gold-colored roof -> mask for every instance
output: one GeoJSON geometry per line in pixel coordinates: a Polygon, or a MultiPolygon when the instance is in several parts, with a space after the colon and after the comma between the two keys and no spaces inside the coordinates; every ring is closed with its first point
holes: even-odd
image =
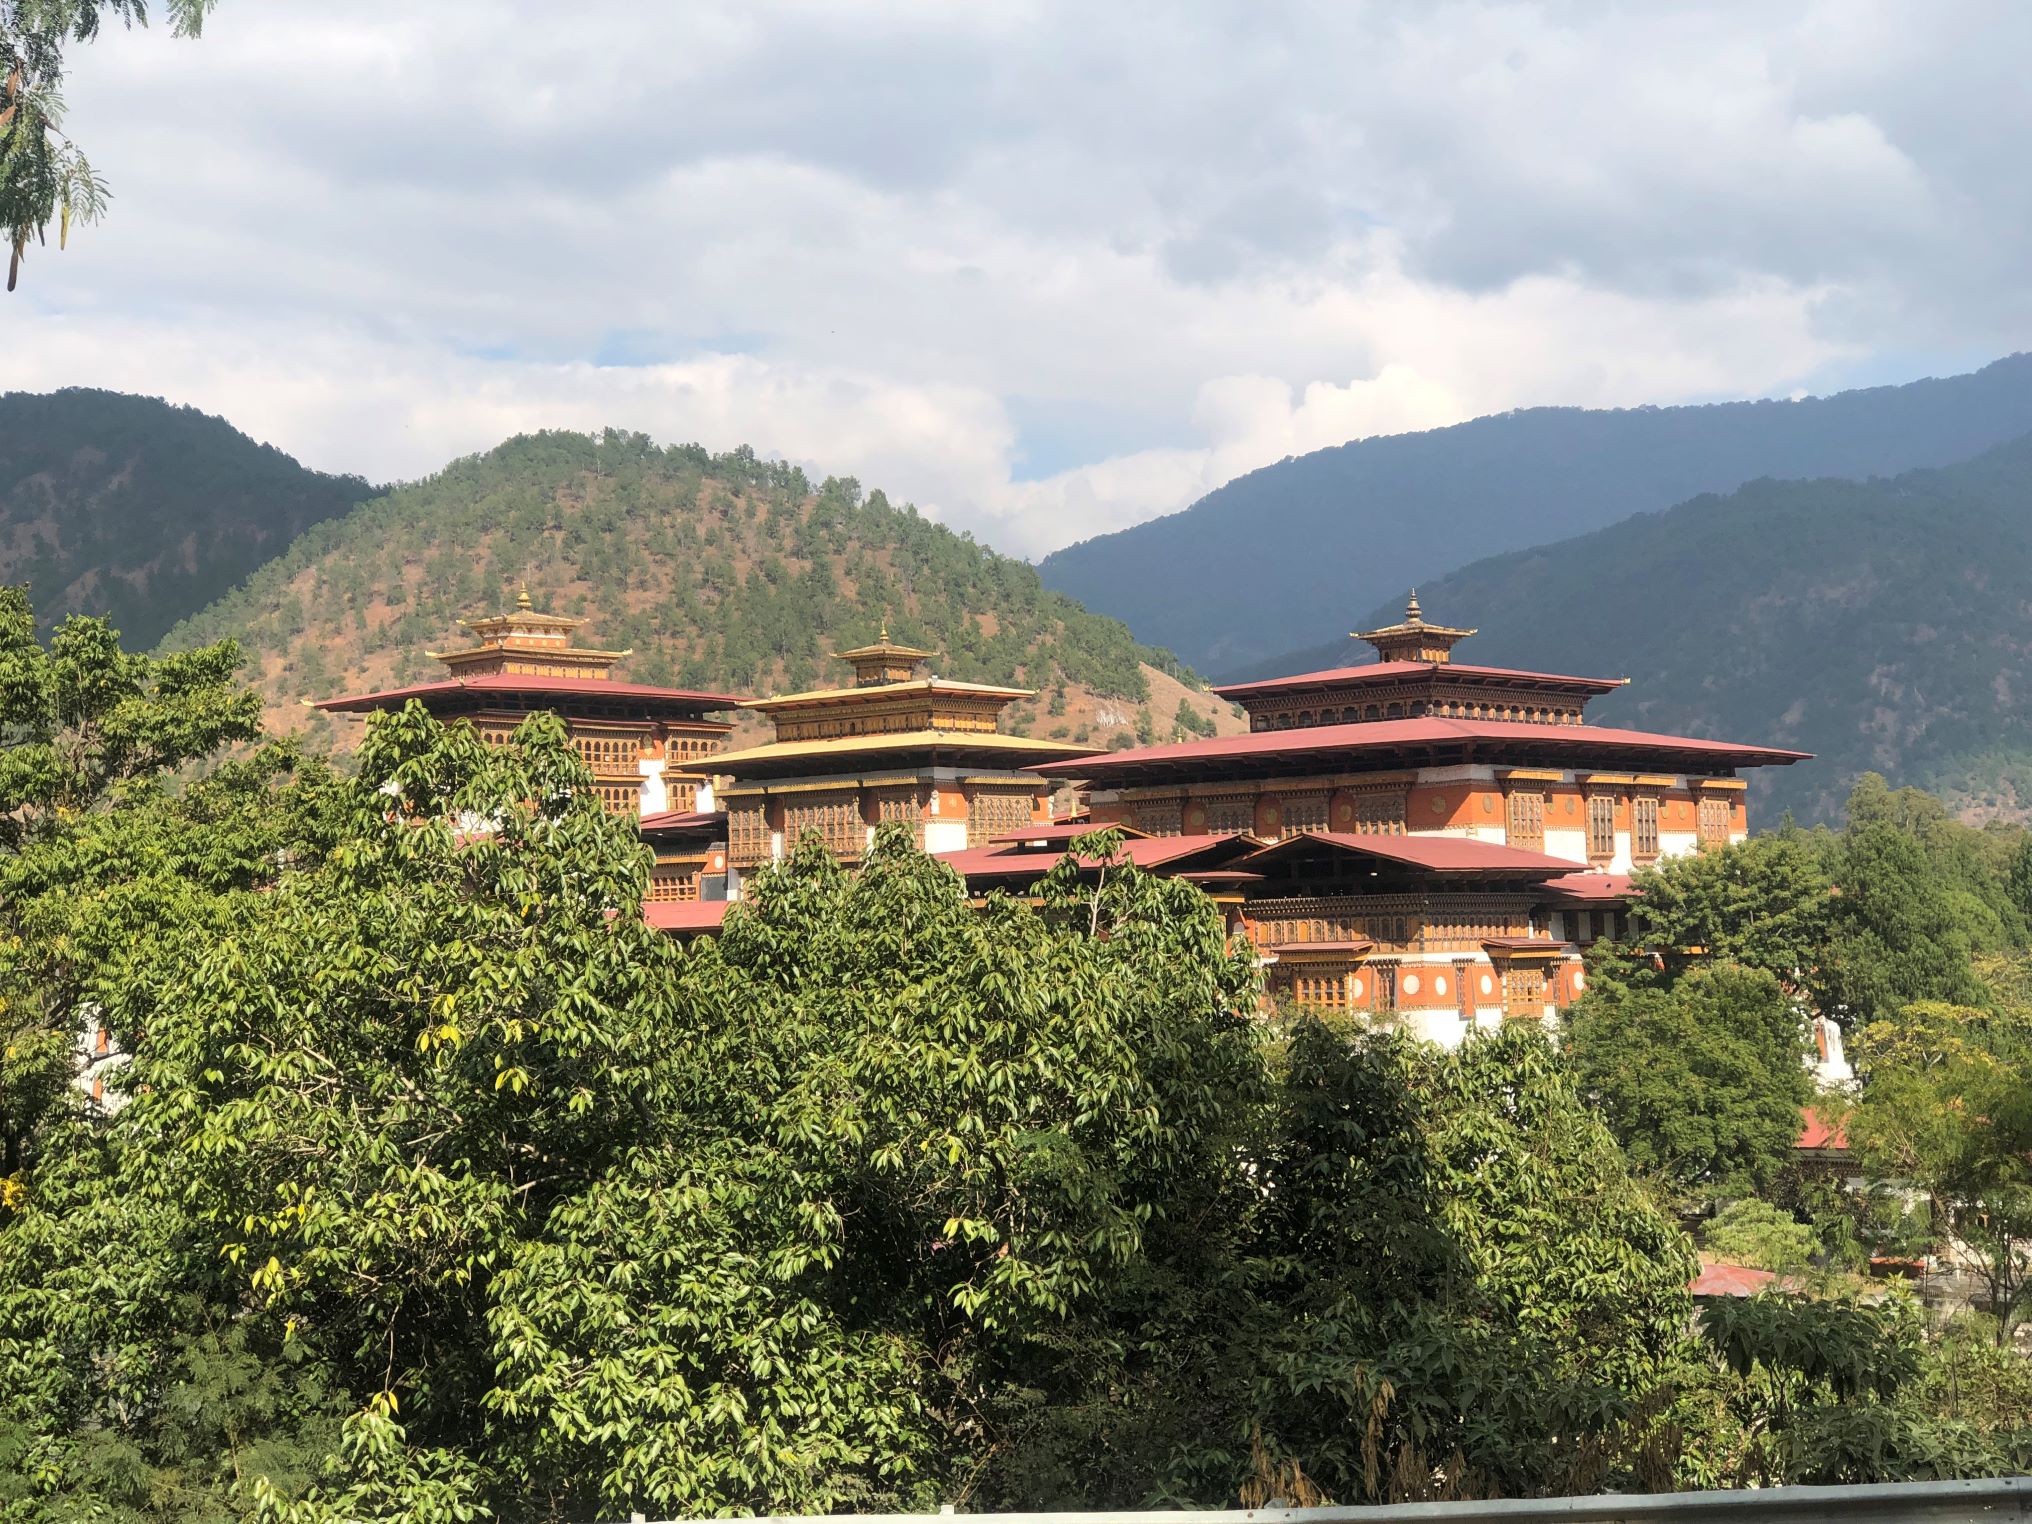
{"type": "Polygon", "coordinates": [[[782,706],[920,694],[930,697],[941,695],[996,697],[1014,700],[1035,696],[1035,690],[963,682],[933,677],[865,686],[810,690],[746,701],[742,707],[763,712],[782,706]]]}
{"type": "Polygon", "coordinates": [[[1401,622],[1369,631],[1351,631],[1351,637],[1374,643],[1380,637],[1386,640],[1417,635],[1448,637],[1454,640],[1464,639],[1478,632],[1472,628],[1449,627],[1430,623],[1424,620],[1415,589],[1411,589],[1404,618],[1401,622]]]}
{"type": "Polygon", "coordinates": [[[744,766],[807,759],[818,761],[919,748],[1001,753],[1023,759],[1018,764],[1095,755],[1101,748],[997,733],[928,729],[793,742],[774,742],[736,752],[716,754],[697,760],[691,765],[718,773],[734,773],[744,766]]]}
{"type": "Polygon", "coordinates": [[[935,651],[914,647],[891,641],[885,624],[877,641],[869,645],[833,652],[836,658],[851,661],[865,661],[883,658],[891,658],[914,661],[927,660],[940,653],[935,651]]]}
{"type": "Polygon", "coordinates": [[[504,656],[510,659],[553,661],[561,659],[585,662],[598,660],[615,661],[632,655],[632,648],[613,650],[564,646],[520,646],[493,644],[466,648],[449,652],[426,651],[426,655],[438,660],[448,662],[480,656],[504,656]]]}

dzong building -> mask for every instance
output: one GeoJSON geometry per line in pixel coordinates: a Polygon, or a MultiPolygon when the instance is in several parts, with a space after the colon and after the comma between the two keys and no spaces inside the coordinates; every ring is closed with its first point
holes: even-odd
{"type": "Polygon", "coordinates": [[[1553,1015],[1584,988],[1583,949],[1624,922],[1634,869],[1670,856],[1719,846],[1747,835],[1743,770],[1803,760],[1803,752],[1588,724],[1586,705],[1625,682],[1455,662],[1454,648],[1475,631],[1426,622],[1414,593],[1402,622],[1365,632],[1375,663],[1215,688],[1249,715],[1247,735],[1138,748],[1034,769],[1082,787],[1093,823],[1117,822],[1150,838],[1246,841],[1246,850],[1221,855],[1221,899],[1264,965],[1269,993],[1314,1008],[1391,1018],[1432,1039],[1455,1042],[1471,1027],[1553,1015]]]}

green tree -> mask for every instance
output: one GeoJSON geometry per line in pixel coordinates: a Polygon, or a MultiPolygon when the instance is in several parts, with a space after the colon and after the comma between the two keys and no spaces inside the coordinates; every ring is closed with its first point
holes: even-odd
{"type": "Polygon", "coordinates": [[[1934,1202],[1937,1229],[1946,1248],[1983,1282],[2001,1344],[2032,1304],[2032,1025],[2023,1014],[1922,1003],[1865,1030],[1857,1053],[1867,1081],[1848,1128],[1863,1161],[1880,1178],[1904,1179],[1926,1191],[1934,1202]]]}
{"type": "Polygon", "coordinates": [[[602,814],[557,721],[535,716],[502,748],[412,710],[373,722],[328,853],[235,902],[230,921],[170,931],[148,979],[106,993],[112,1018],[139,1034],[130,1099],[104,1129],[70,1126],[0,1245],[0,1439],[48,1508],[106,1494],[110,1452],[133,1507],[174,1481],[216,1513],[270,1501],[292,1518],[514,1516],[918,1502],[963,1491],[1004,1409],[1083,1339],[1103,1290],[1134,1271],[1184,1179],[1233,1175],[1232,1105],[1261,1070],[1244,1006],[1255,977],[1197,891],[1126,869],[1053,874],[1036,905],[1003,900],[977,913],[956,876],[886,832],[863,874],[850,878],[815,848],[759,880],[719,942],[689,955],[640,921],[646,858],[626,825],[602,814]],[[232,1345],[206,1357],[208,1388],[246,1354],[271,1386],[252,1412],[214,1401],[200,1422],[173,1422],[192,1327],[231,1330],[232,1345]],[[128,1275],[139,1294],[104,1295],[110,1274],[128,1275]]]}
{"type": "Polygon", "coordinates": [[[1712,851],[1675,856],[1637,873],[1633,916],[1638,940],[1679,964],[1695,948],[1700,958],[1762,970],[1791,985],[1805,983],[1824,956],[1833,914],[1832,888],[1824,866],[1825,838],[1789,828],[1712,851]]]}
{"type": "MultiPolygon", "coordinates": [[[[0,0],[0,233],[10,245],[7,289],[13,291],[28,241],[43,241],[50,221],[58,222],[59,246],[65,244],[72,221],[92,222],[101,214],[109,194],[105,184],[62,128],[64,113],[61,91],[65,47],[93,39],[108,16],[130,26],[147,22],[146,0],[0,0]]],[[[174,36],[196,37],[215,0],[166,0],[174,36]]]]}
{"type": "Polygon", "coordinates": [[[1703,1247],[1719,1261],[1787,1274],[1804,1272],[1810,1265],[1820,1242],[1812,1227],[1797,1222],[1792,1215],[1765,1201],[1751,1197],[1733,1201],[1719,1212],[1703,1233],[1703,1247]]]}
{"type": "Polygon", "coordinates": [[[258,702],[232,681],[240,657],[230,642],[159,659],[124,652],[106,622],[77,616],[62,622],[45,648],[36,638],[34,615],[21,588],[0,588],[0,932],[0,1179],[22,1189],[39,1133],[67,1103],[73,1048],[88,1003],[119,978],[142,975],[134,960],[153,932],[196,910],[212,891],[273,872],[268,857],[295,825],[267,814],[267,792],[296,765],[288,750],[269,750],[172,797],[168,776],[258,732],[258,702]]]}
{"type": "Polygon", "coordinates": [[[1216,1332],[1174,1382],[1188,1393],[1227,1391],[1228,1398],[1175,1416],[1200,1428],[1173,1452],[1202,1458],[1197,1479],[1175,1478],[1167,1495],[1227,1497],[1250,1474],[1252,1441],[1285,1494],[1357,1502],[1583,1491],[1643,1473],[1637,1453],[1684,1345],[1695,1262],[1690,1243],[1625,1167],[1613,1139],[1581,1100],[1551,1044],[1522,1026],[1474,1038],[1452,1054],[1389,1035],[1337,1034],[1314,1022],[1294,1032],[1250,1175],[1257,1188],[1231,1208],[1237,1268],[1212,1282],[1235,1287],[1239,1300],[1198,1313],[1216,1332]]]}
{"type": "Polygon", "coordinates": [[[1938,836],[1919,828],[1938,819],[1939,803],[1909,790],[1893,793],[1873,774],[1859,782],[1850,799],[1850,821],[1829,864],[1840,905],[1821,978],[1823,1009],[1842,1013],[1852,1029],[1894,1017],[1906,1007],[1923,1001],[1975,1006],[1985,1000],[1985,989],[1973,966],[1976,953],[2000,950],[2007,938],[1998,913],[1999,885],[1981,882],[1973,865],[1955,859],[1952,835],[1944,852],[1938,836]],[[1920,799],[1933,807],[1921,815],[1920,799]]]}
{"type": "Polygon", "coordinates": [[[1692,969],[1668,987],[1595,986],[1569,1010],[1562,1039],[1578,1083],[1638,1168],[1660,1174],[1683,1199],[1700,1202],[1770,1189],[1788,1163],[1813,1086],[1805,1066],[1807,1043],[1800,1009],[1770,972],[1717,963],[1692,969]]]}

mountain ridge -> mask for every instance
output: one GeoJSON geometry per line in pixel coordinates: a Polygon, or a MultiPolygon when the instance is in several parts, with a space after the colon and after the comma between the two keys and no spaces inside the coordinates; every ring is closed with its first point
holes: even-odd
{"type": "Polygon", "coordinates": [[[1044,588],[1029,565],[997,554],[846,477],[812,485],[797,466],[762,460],[746,447],[714,456],[697,446],[657,447],[643,434],[609,430],[597,436],[560,430],[518,436],[316,526],[230,593],[179,623],[163,642],[173,649],[231,635],[245,646],[272,723],[342,746],[346,735],[297,701],[404,684],[437,674],[425,650],[453,638],[458,619],[499,611],[525,580],[539,605],[592,620],[585,635],[603,648],[634,648],[617,677],[641,682],[748,694],[823,685],[838,673],[830,652],[870,639],[885,620],[897,639],[938,649],[941,675],[1039,688],[1039,698],[1012,707],[1012,730],[1103,745],[1238,728],[1239,720],[1168,652],[1138,644],[1124,627],[1044,588]]]}
{"type": "MultiPolygon", "coordinates": [[[[1810,750],[1815,762],[1761,773],[1750,781],[1759,816],[1767,825],[1788,809],[1806,821],[1835,820],[1854,778],[1867,770],[1943,793],[1968,818],[2032,819],[2032,719],[2019,714],[2019,701],[2032,696],[2032,433],[1962,463],[1862,481],[1758,479],[1728,494],[1707,494],[1579,536],[1482,559],[1418,587],[1427,618],[1480,629],[1459,653],[1464,661],[1632,678],[1630,685],[1589,705],[1594,722],[1810,750]]],[[[1261,663],[1264,676],[1368,661],[1367,648],[1344,638],[1261,663]]],[[[1396,618],[1403,594],[1348,623],[1396,618]]]]}
{"type": "Polygon", "coordinates": [[[134,647],[151,646],[177,619],[230,588],[308,529],[375,495],[366,479],[312,471],[275,447],[255,441],[222,418],[153,398],[87,388],[68,388],[48,393],[0,392],[0,581],[25,585],[45,626],[72,612],[109,617],[134,647]]]}
{"type": "Polygon", "coordinates": [[[2016,354],[1966,374],[1804,398],[1610,410],[1522,408],[1424,432],[1372,437],[1278,462],[1228,482],[1180,512],[1055,551],[1037,563],[1044,581],[1219,678],[1238,675],[1285,651],[1325,641],[1352,610],[1374,607],[1471,560],[1575,535],[1759,478],[1879,477],[1965,460],[2032,429],[2032,355],[2016,354]]]}

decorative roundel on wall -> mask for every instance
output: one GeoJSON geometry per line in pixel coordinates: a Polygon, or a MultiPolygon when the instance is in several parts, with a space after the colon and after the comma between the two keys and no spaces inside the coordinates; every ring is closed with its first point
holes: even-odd
{"type": "Polygon", "coordinates": [[[1431,800],[1431,812],[1436,815],[1442,815],[1446,812],[1447,802],[1443,795],[1436,795],[1431,800]]]}
{"type": "Polygon", "coordinates": [[[1267,823],[1274,825],[1279,821],[1280,813],[1278,806],[1274,802],[1265,805],[1263,813],[1267,823]]]}
{"type": "Polygon", "coordinates": [[[1577,991],[1584,989],[1586,981],[1583,971],[1576,969],[1572,976],[1572,986],[1577,991]]]}
{"type": "Polygon", "coordinates": [[[1186,812],[1184,822],[1188,829],[1188,834],[1200,834],[1205,830],[1206,814],[1204,807],[1197,805],[1192,805],[1186,812]]]}
{"type": "Polygon", "coordinates": [[[1344,822],[1351,821],[1353,817],[1353,808],[1351,803],[1343,800],[1338,807],[1338,818],[1344,822]]]}
{"type": "Polygon", "coordinates": [[[1576,801],[1574,796],[1570,794],[1565,797],[1564,806],[1564,814],[1573,815],[1576,811],[1576,801]]]}
{"type": "Polygon", "coordinates": [[[1404,977],[1402,986],[1406,994],[1414,994],[1418,993],[1420,986],[1419,976],[1415,974],[1408,974],[1404,977]]]}
{"type": "Polygon", "coordinates": [[[1485,794],[1482,797],[1482,810],[1485,815],[1489,815],[1495,813],[1495,803],[1493,795],[1485,794]]]}
{"type": "Polygon", "coordinates": [[[1352,988],[1353,997],[1357,1000],[1362,999],[1364,992],[1364,988],[1363,981],[1358,978],[1353,981],[1352,988]]]}
{"type": "Polygon", "coordinates": [[[1447,987],[1445,976],[1435,976],[1433,983],[1433,990],[1436,995],[1445,996],[1447,987]]]}
{"type": "Polygon", "coordinates": [[[1484,996],[1492,995],[1495,987],[1492,976],[1488,974],[1482,974],[1479,980],[1480,993],[1484,996]]]}

